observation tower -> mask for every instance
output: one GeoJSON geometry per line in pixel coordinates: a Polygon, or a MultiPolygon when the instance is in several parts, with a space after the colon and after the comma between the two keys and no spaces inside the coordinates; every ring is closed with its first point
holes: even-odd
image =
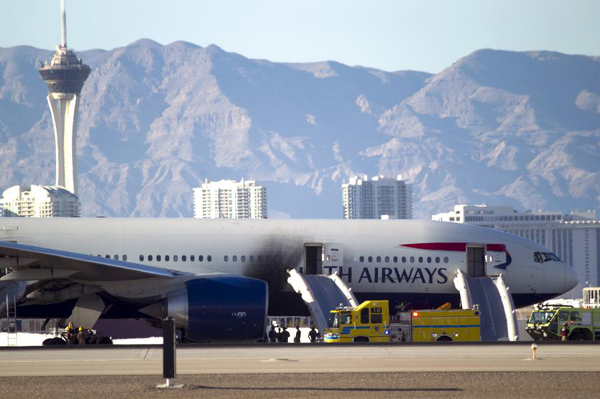
{"type": "Polygon", "coordinates": [[[56,50],[50,63],[45,62],[39,70],[40,75],[48,87],[49,91],[47,98],[52,116],[56,142],[56,185],[65,188],[77,196],[77,169],[76,146],[76,133],[81,90],[90,73],[90,66],[83,64],[81,59],[77,58],[73,50],[67,48],[65,0],[61,0],[61,44],[56,46],[56,50]]]}

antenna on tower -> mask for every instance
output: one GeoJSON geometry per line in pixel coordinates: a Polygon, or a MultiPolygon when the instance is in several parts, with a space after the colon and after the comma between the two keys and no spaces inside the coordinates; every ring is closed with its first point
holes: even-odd
{"type": "Polygon", "coordinates": [[[66,30],[66,17],[65,4],[66,0],[61,0],[61,46],[63,49],[67,49],[66,30]]]}

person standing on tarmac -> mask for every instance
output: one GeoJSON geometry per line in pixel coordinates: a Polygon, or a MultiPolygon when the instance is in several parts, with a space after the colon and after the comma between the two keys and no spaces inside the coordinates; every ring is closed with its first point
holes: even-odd
{"type": "Polygon", "coordinates": [[[309,338],[311,343],[313,343],[317,342],[317,338],[320,337],[320,334],[316,331],[315,326],[311,326],[311,329],[309,333],[309,338]]]}
{"type": "Polygon", "coordinates": [[[281,337],[280,342],[287,343],[290,336],[290,334],[287,330],[287,326],[284,325],[283,327],[283,331],[281,333],[281,337]]]}
{"type": "Polygon", "coordinates": [[[65,330],[67,343],[69,345],[77,345],[78,342],[77,337],[77,332],[74,326],[72,321],[69,321],[68,325],[65,330]]]}
{"type": "Polygon", "coordinates": [[[83,328],[81,327],[79,327],[77,334],[77,339],[78,345],[86,345],[86,342],[84,336],[83,328]]]}
{"type": "Polygon", "coordinates": [[[567,322],[564,322],[561,331],[562,341],[567,341],[568,336],[569,332],[569,330],[567,322]]]}
{"type": "Polygon", "coordinates": [[[294,339],[294,343],[300,343],[301,339],[301,335],[300,326],[298,325],[296,325],[296,333],[294,339]]]}
{"type": "Polygon", "coordinates": [[[276,333],[274,325],[271,325],[271,326],[270,330],[268,334],[269,342],[271,343],[275,343],[277,340],[277,333],[276,333]]]}

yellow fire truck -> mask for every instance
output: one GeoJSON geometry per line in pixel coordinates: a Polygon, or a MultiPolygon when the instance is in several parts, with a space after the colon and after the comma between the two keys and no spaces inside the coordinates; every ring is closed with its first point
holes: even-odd
{"type": "Polygon", "coordinates": [[[365,301],[356,308],[348,307],[340,307],[331,311],[328,327],[324,335],[324,341],[328,343],[367,342],[410,342],[453,341],[480,341],[480,310],[437,309],[433,310],[417,310],[406,312],[390,317],[389,312],[389,304],[387,300],[365,301]]]}

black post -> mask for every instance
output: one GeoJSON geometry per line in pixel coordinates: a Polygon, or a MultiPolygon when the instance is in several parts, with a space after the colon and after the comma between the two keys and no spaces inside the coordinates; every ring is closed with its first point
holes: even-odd
{"type": "Polygon", "coordinates": [[[176,377],[176,336],[175,321],[170,317],[163,320],[163,377],[168,380],[176,377]]]}

